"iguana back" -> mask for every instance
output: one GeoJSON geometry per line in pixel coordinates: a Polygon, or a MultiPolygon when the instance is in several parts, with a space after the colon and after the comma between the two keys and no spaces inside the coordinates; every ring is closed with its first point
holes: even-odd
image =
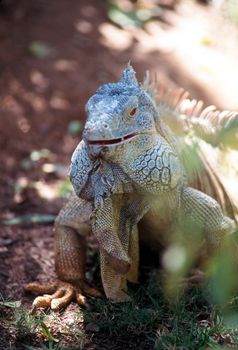
{"type": "Polygon", "coordinates": [[[238,198],[232,195],[221,174],[221,165],[216,159],[229,148],[238,149],[238,112],[232,111],[218,111],[215,106],[209,106],[203,109],[203,102],[193,99],[189,99],[189,93],[182,89],[175,89],[171,91],[167,89],[162,85],[158,83],[156,77],[152,80],[147,72],[143,86],[156,102],[160,116],[164,123],[177,137],[180,144],[180,154],[184,164],[188,178],[189,185],[207,194],[218,201],[224,212],[238,222],[238,198]]]}

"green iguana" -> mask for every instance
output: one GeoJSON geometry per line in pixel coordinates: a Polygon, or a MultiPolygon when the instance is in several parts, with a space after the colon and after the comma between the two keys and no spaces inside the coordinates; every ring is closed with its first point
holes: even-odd
{"type": "Polygon", "coordinates": [[[157,84],[146,79],[144,84],[138,84],[133,68],[128,64],[119,82],[102,85],[86,104],[87,117],[82,140],[74,152],[70,170],[70,178],[75,191],[57,217],[55,224],[55,263],[58,280],[55,284],[45,285],[30,283],[25,289],[38,293],[52,293],[36,298],[33,304],[35,308],[40,306],[58,309],[75,299],[81,305],[85,304],[84,293],[94,296],[99,295],[98,291],[90,287],[85,278],[86,237],[93,232],[99,243],[102,282],[106,296],[116,302],[130,300],[127,290],[127,281],[138,282],[139,249],[139,240],[148,242],[155,248],[163,235],[169,243],[168,237],[179,228],[183,230],[184,222],[189,221],[199,227],[206,242],[207,252],[219,249],[224,237],[236,230],[236,210],[220,179],[217,170],[212,168],[202,146],[202,139],[214,146],[225,147],[229,139],[227,135],[238,128],[238,113],[218,112],[212,106],[202,111],[202,102],[187,100],[187,94],[182,91],[178,93],[167,93],[157,90],[157,84]]]}

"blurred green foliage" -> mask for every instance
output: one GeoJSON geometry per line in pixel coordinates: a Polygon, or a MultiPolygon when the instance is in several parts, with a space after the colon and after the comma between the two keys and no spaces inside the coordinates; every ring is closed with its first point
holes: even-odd
{"type": "Polygon", "coordinates": [[[82,123],[80,121],[75,120],[71,121],[68,125],[67,130],[69,134],[73,136],[78,135],[79,135],[82,130],[82,123]]]}
{"type": "Polygon", "coordinates": [[[59,196],[64,198],[68,198],[70,194],[73,190],[72,185],[69,179],[64,179],[66,180],[63,180],[58,190],[58,194],[59,196]]]}
{"type": "Polygon", "coordinates": [[[108,7],[107,14],[110,20],[117,25],[124,29],[128,28],[139,27],[143,27],[146,22],[153,18],[161,15],[162,11],[161,7],[156,4],[151,2],[148,7],[145,2],[143,6],[141,1],[140,5],[139,2],[131,2],[129,7],[125,5],[123,2],[110,0],[108,7]]]}
{"type": "Polygon", "coordinates": [[[30,53],[33,57],[41,59],[45,59],[53,55],[55,50],[51,47],[50,46],[50,45],[43,42],[38,41],[34,41],[30,43],[29,48],[28,48],[30,53]]]}
{"type": "Polygon", "coordinates": [[[143,25],[143,21],[138,17],[136,12],[134,11],[124,11],[119,7],[117,5],[111,4],[109,7],[108,11],[107,13],[110,20],[123,28],[134,27],[142,27],[143,25]]]}
{"type": "Polygon", "coordinates": [[[39,161],[41,159],[48,159],[50,155],[50,151],[47,149],[41,149],[39,150],[32,150],[30,154],[30,159],[33,161],[39,161]]]}
{"type": "Polygon", "coordinates": [[[236,0],[225,0],[224,3],[225,15],[232,21],[236,24],[238,25],[238,1],[236,0]]]}

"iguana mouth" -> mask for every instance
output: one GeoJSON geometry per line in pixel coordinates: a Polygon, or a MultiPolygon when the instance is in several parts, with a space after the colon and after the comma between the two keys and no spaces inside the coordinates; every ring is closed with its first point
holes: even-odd
{"type": "Polygon", "coordinates": [[[129,134],[120,138],[105,140],[87,140],[87,141],[89,145],[102,145],[100,146],[108,145],[112,145],[114,144],[121,143],[138,135],[139,134],[135,132],[130,134],[129,134]]]}

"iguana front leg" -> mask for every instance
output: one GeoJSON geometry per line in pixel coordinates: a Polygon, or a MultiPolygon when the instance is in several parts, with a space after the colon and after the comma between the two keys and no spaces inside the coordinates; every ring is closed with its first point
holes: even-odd
{"type": "Polygon", "coordinates": [[[67,204],[60,212],[56,220],[55,227],[55,235],[54,239],[55,251],[55,264],[58,280],[54,283],[47,285],[41,285],[37,283],[30,283],[24,288],[28,291],[36,293],[52,293],[51,295],[47,294],[36,298],[33,303],[33,310],[39,307],[50,307],[55,310],[57,310],[69,304],[72,300],[76,300],[81,305],[85,305],[86,301],[84,293],[95,297],[101,295],[98,291],[89,286],[85,279],[86,240],[86,237],[91,231],[90,217],[92,210],[90,203],[80,199],[73,193],[67,204]]]}
{"type": "Polygon", "coordinates": [[[222,247],[223,241],[227,235],[233,233],[236,229],[236,225],[234,221],[230,217],[225,216],[220,206],[217,201],[212,198],[204,193],[190,187],[186,187],[181,193],[182,197],[181,202],[181,210],[182,218],[186,220],[187,223],[191,223],[201,229],[206,242],[207,251],[208,253],[212,252],[213,253],[219,251],[222,247]]]}

